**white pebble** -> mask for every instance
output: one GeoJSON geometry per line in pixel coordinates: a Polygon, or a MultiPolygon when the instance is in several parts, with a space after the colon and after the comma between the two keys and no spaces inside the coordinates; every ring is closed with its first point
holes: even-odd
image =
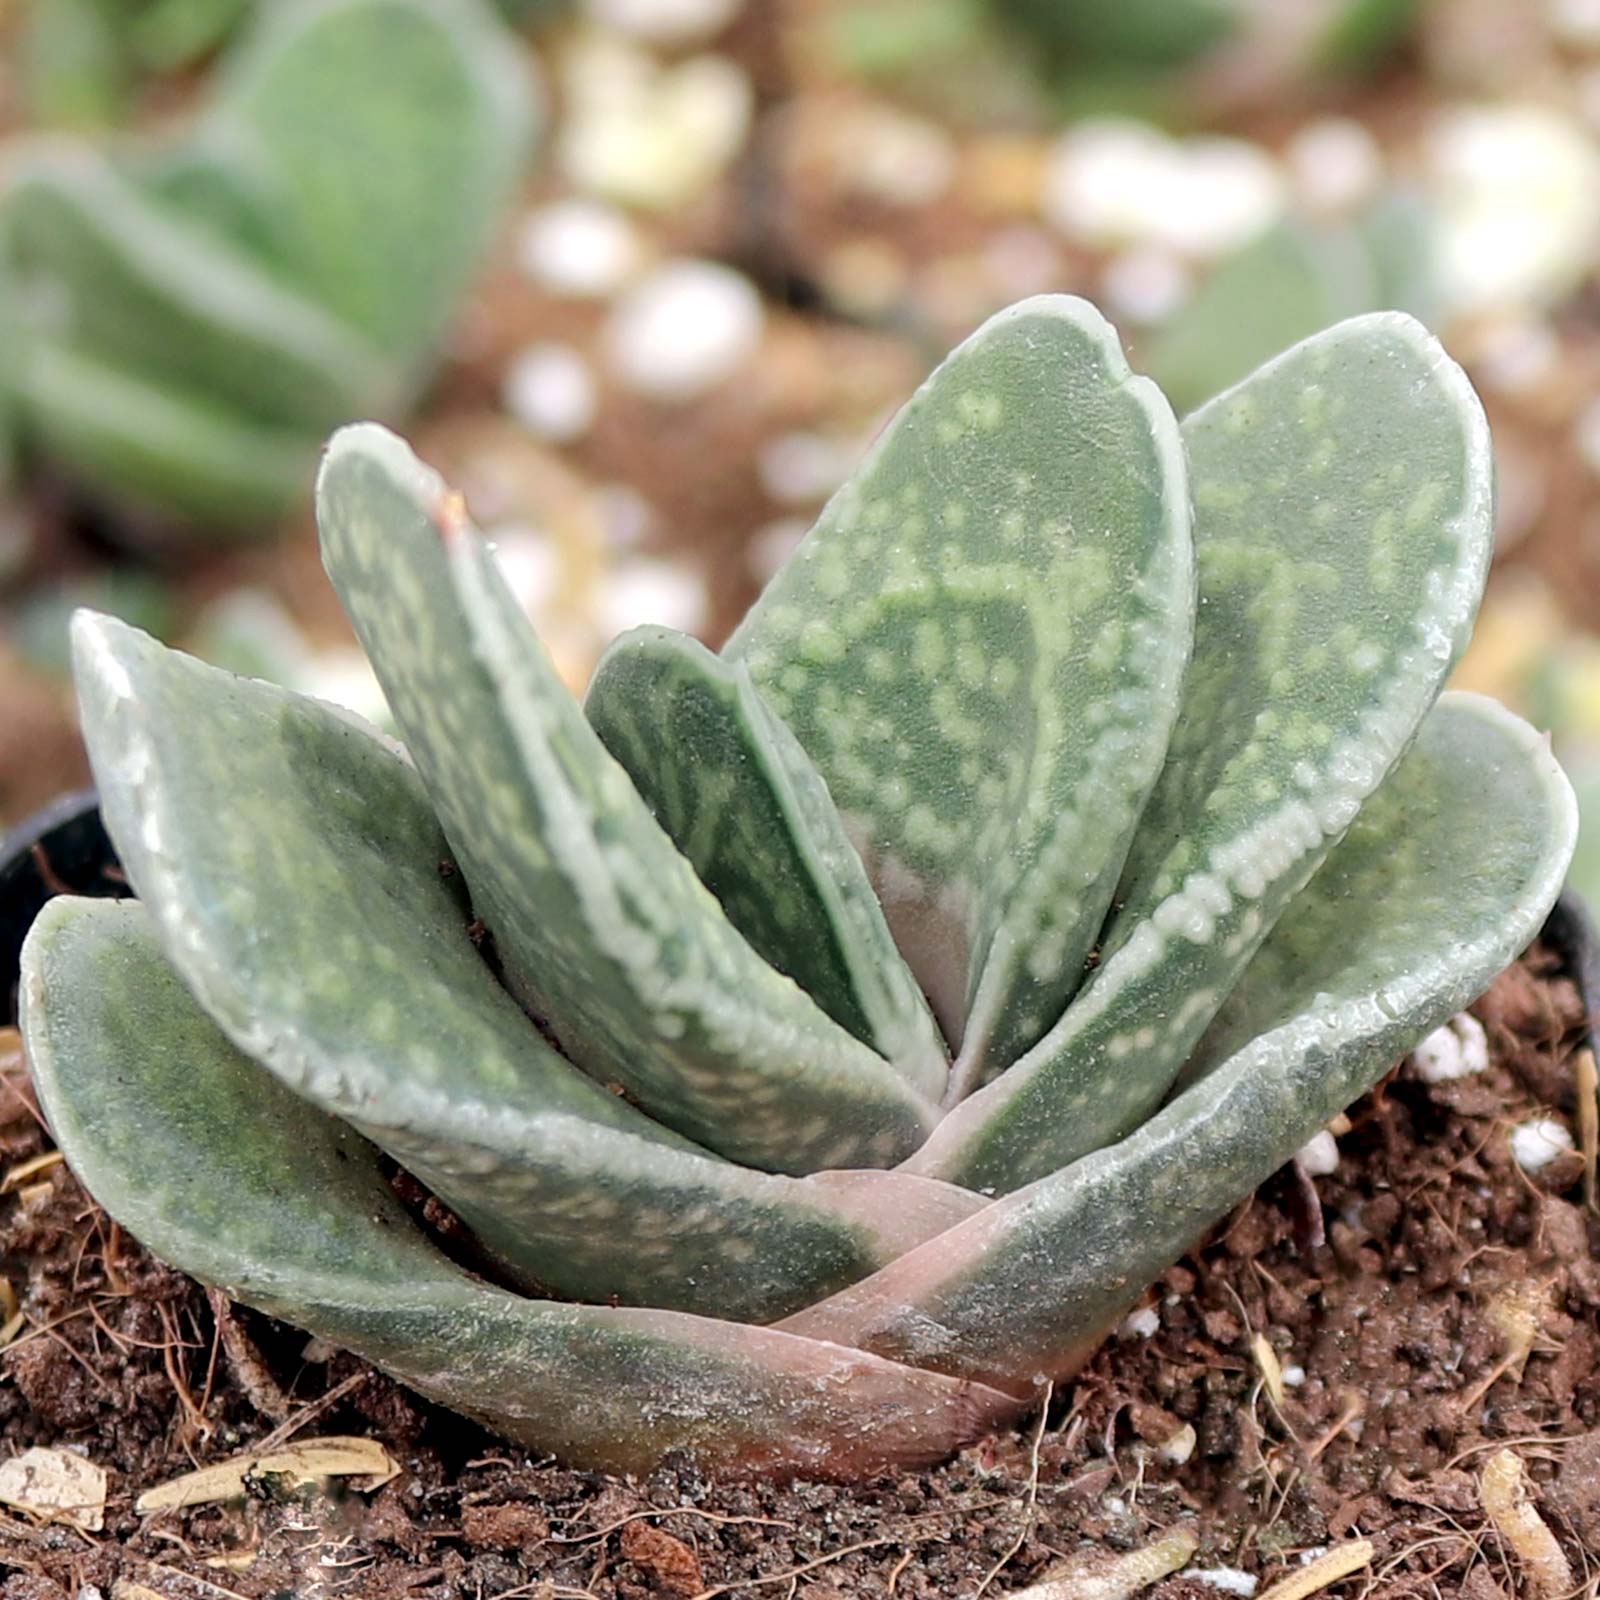
{"type": "Polygon", "coordinates": [[[594,377],[580,353],[570,346],[555,341],[528,346],[513,359],[502,384],[502,399],[508,413],[528,432],[554,443],[566,443],[581,437],[592,426],[599,406],[594,377]]]}
{"type": "Polygon", "coordinates": [[[1185,1422],[1156,1452],[1158,1459],[1174,1465],[1182,1465],[1191,1459],[1197,1444],[1197,1433],[1191,1424],[1185,1422]]]}
{"type": "Polygon", "coordinates": [[[1439,218],[1436,274],[1450,312],[1461,313],[1548,302],[1570,291],[1591,268],[1600,222],[1592,197],[1600,187],[1600,153],[1591,134],[1575,119],[1543,106],[1505,104],[1452,109],[1437,119],[1427,138],[1428,183],[1439,218]]]}
{"type": "Polygon", "coordinates": [[[1383,154],[1377,141],[1364,125],[1350,118],[1327,118],[1311,123],[1297,132],[1289,142],[1284,153],[1293,186],[1308,209],[1325,214],[1349,214],[1375,195],[1383,179],[1383,154]]]}
{"type": "Polygon", "coordinates": [[[796,430],[776,436],[763,448],[758,462],[763,487],[771,498],[786,504],[803,503],[824,499],[848,477],[856,454],[823,434],[807,430],[796,430]]]}
{"type": "Polygon", "coordinates": [[[562,560],[559,552],[550,539],[532,528],[513,527],[493,530],[492,547],[502,576],[520,608],[531,617],[536,617],[556,600],[562,584],[562,560]]]}
{"type": "Polygon", "coordinates": [[[1411,1059],[1414,1074],[1428,1084],[1437,1084],[1473,1075],[1486,1069],[1489,1063],[1488,1042],[1482,1024],[1469,1013],[1462,1012],[1422,1040],[1413,1050],[1411,1059]]]}
{"type": "Polygon", "coordinates": [[[1144,246],[1119,252],[1107,262],[1101,277],[1102,296],[1112,310],[1127,320],[1151,326],[1161,323],[1176,313],[1192,293],[1192,273],[1182,259],[1165,247],[1144,246]]]}
{"type": "Polygon", "coordinates": [[[899,207],[920,207],[932,204],[943,196],[953,180],[957,161],[955,145],[948,133],[935,123],[888,106],[871,106],[847,113],[832,135],[835,158],[843,176],[857,191],[881,203],[899,207]]]}
{"type": "Polygon", "coordinates": [[[596,609],[601,632],[607,638],[646,623],[660,624],[688,633],[698,632],[705,620],[707,601],[704,583],[699,575],[684,566],[663,561],[635,560],[615,570],[604,582],[596,609]]]}
{"type": "Polygon", "coordinates": [[[763,334],[764,310],[759,293],[747,278],[730,268],[710,261],[683,259],[667,262],[625,295],[612,311],[605,330],[606,357],[618,379],[637,391],[659,400],[684,400],[698,396],[725,380],[756,352],[763,334]]]}
{"type": "Polygon", "coordinates": [[[1337,1171],[1340,1158],[1336,1141],[1330,1132],[1325,1129],[1320,1131],[1297,1152],[1295,1159],[1304,1171],[1312,1176],[1325,1176],[1337,1171]]]}
{"type": "Polygon", "coordinates": [[[553,293],[578,297],[604,298],[615,292],[637,269],[642,254],[635,226],[619,208],[600,201],[573,197],[539,208],[526,217],[518,239],[517,260],[524,274],[553,293]]]}
{"type": "Polygon", "coordinates": [[[1158,1312],[1152,1307],[1141,1307],[1128,1315],[1118,1329],[1118,1337],[1125,1340],[1150,1338],[1159,1330],[1160,1320],[1158,1312]]]}
{"type": "Polygon", "coordinates": [[[1306,1377],[1305,1369],[1296,1363],[1282,1368],[1280,1376],[1283,1384],[1287,1387],[1298,1387],[1304,1384],[1306,1377]]]}
{"type": "Polygon", "coordinates": [[[1247,1600],[1255,1594],[1258,1587],[1258,1577],[1238,1569],[1223,1567],[1205,1569],[1187,1568],[1181,1572],[1181,1576],[1247,1600]]]}
{"type": "Polygon", "coordinates": [[[706,191],[726,169],[745,142],[755,97],[748,74],[737,63],[718,55],[701,55],[667,67],[616,35],[585,39],[565,56],[563,112],[556,158],[573,187],[626,205],[661,210],[682,206],[706,191]]]}
{"type": "Polygon", "coordinates": [[[1547,0],[1551,26],[1557,35],[1565,42],[1579,49],[1600,49],[1600,0],[1547,0]]]}
{"type": "Polygon", "coordinates": [[[1081,123],[1057,142],[1045,177],[1043,202],[1046,218],[1068,236],[1098,248],[1151,242],[1202,259],[1224,255],[1261,231],[1282,211],[1285,195],[1283,176],[1271,155],[1244,140],[1210,137],[1178,141],[1143,123],[1105,118],[1081,123]]]}
{"type": "Polygon", "coordinates": [[[1537,1172],[1574,1147],[1572,1135],[1564,1123],[1552,1118],[1537,1118],[1520,1124],[1513,1130],[1510,1141],[1513,1158],[1527,1172],[1537,1172]]]}
{"type": "Polygon", "coordinates": [[[653,43],[679,44],[706,37],[728,25],[743,8],[744,0],[586,0],[585,8],[592,19],[602,25],[653,43]]]}

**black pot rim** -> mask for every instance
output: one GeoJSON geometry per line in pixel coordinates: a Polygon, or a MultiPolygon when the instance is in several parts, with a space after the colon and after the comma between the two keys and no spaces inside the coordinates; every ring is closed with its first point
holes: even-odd
{"type": "Polygon", "coordinates": [[[0,894],[20,858],[31,855],[33,849],[59,828],[78,820],[98,807],[98,793],[92,786],[60,796],[16,825],[0,839],[0,894]]]}

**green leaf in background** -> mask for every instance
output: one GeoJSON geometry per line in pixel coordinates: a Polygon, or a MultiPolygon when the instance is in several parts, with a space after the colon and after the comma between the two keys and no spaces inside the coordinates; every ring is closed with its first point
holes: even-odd
{"type": "Polygon", "coordinates": [[[584,712],[612,756],[624,767],[656,819],[758,955],[792,979],[841,1025],[885,1055],[919,1090],[937,1100],[947,1085],[948,1057],[925,999],[896,948],[871,885],[821,778],[790,731],[765,706],[745,670],[728,664],[691,638],[660,627],[645,627],[617,639],[595,668],[585,699],[584,712]]]}
{"type": "Polygon", "coordinates": [[[479,0],[289,0],[261,10],[253,31],[222,71],[206,136],[237,150],[270,192],[289,273],[304,292],[411,368],[433,348],[482,253],[482,244],[524,167],[540,115],[528,71],[499,24],[479,0]]]}
{"type": "Polygon", "coordinates": [[[994,318],[947,358],[895,419],[730,640],[725,655],[744,667],[816,764],[858,844],[900,945],[961,1053],[951,1095],[1003,1068],[1048,1029],[1075,988],[1168,738],[1188,651],[1194,588],[1183,455],[1172,415],[1155,386],[1130,374],[1113,330],[1086,302],[1060,296],[1031,299],[994,318]]]}
{"type": "Polygon", "coordinates": [[[1469,636],[1493,543],[1492,458],[1487,423],[1466,377],[1418,323],[1397,313],[1355,319],[1298,346],[1187,419],[1183,431],[1191,468],[1200,595],[1194,652],[1172,741],[1123,873],[1095,977],[1050,1034],[1008,1074],[954,1109],[912,1163],[912,1169],[985,1190],[1011,1190],[1128,1131],[1154,1108],[1263,938],[1405,749],[1469,636]]]}
{"type": "Polygon", "coordinates": [[[602,1082],[619,1084],[651,1115],[731,1159],[768,1170],[802,1173],[829,1167],[889,1167],[916,1147],[932,1123],[932,1109],[878,1055],[835,1024],[795,984],[762,961],[726,918],[585,720],[456,497],[393,436],[370,424],[342,431],[329,447],[316,493],[325,563],[402,729],[512,985],[575,1060],[602,1082]]]}
{"type": "Polygon", "coordinates": [[[1496,704],[1473,695],[1446,694],[1424,721],[1419,738],[1263,945],[1198,1052],[1191,1083],[1135,1134],[1039,1180],[857,1286],[788,1320],[783,1326],[966,1377],[1069,1374],[1114,1324],[1141,1289],[1427,1033],[1472,1000],[1535,937],[1560,886],[1577,825],[1572,792],[1541,735],[1496,704]]]}
{"type": "Polygon", "coordinates": [[[23,998],[34,1078],[56,1139],[77,1174],[155,1253],[205,1282],[348,1348],[428,1395],[575,1465],[618,1472],[643,1472],[674,1450],[716,1469],[834,1476],[907,1468],[945,1456],[1014,1412],[1016,1402],[997,1392],[774,1331],[668,1311],[553,1304],[490,1288],[452,1267],[418,1232],[382,1177],[373,1146],[288,1094],[230,1045],[190,999],[163,960],[137,904],[56,898],[32,930],[24,957],[23,998]]]}

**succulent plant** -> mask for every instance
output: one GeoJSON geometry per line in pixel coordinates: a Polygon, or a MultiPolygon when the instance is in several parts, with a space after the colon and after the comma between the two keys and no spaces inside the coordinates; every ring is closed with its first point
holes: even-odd
{"type": "Polygon", "coordinates": [[[561,684],[459,500],[392,435],[366,424],[334,437],[316,494],[325,564],[383,684],[407,751],[327,706],[201,665],[102,615],[75,620],[76,680],[106,820],[138,900],[53,900],[30,933],[20,991],[27,1051],[54,1135],[93,1195],[160,1256],[253,1305],[357,1351],[433,1398],[575,1463],[633,1471],[681,1451],[720,1471],[848,1475],[943,1454],[1027,1405],[1040,1379],[1069,1375],[1150,1280],[1534,937],[1573,847],[1573,799],[1541,738],[1493,702],[1439,690],[1470,629],[1490,552],[1492,497],[1487,426],[1465,378],[1420,326],[1396,313],[1351,320],[1300,345],[1179,424],[1092,307],[1050,296],[1012,307],[955,350],[902,411],[719,656],[662,627],[625,634],[600,665],[581,710],[561,684]],[[395,1198],[395,1162],[455,1213],[449,1256],[395,1198]]]}
{"type": "Polygon", "coordinates": [[[264,8],[218,69],[215,95],[175,145],[104,152],[81,140],[39,138],[14,151],[0,201],[0,277],[14,334],[3,371],[10,425],[25,445],[120,504],[207,531],[257,530],[302,495],[321,438],[351,416],[395,413],[424,381],[456,301],[523,169],[533,125],[534,91],[501,24],[479,0],[289,0],[264,8]]]}

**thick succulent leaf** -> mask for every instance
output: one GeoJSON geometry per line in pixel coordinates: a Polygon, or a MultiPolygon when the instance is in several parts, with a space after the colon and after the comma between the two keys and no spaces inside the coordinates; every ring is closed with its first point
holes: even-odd
{"type": "Polygon", "coordinates": [[[906,1188],[901,1174],[875,1174],[855,1183],[796,1182],[741,1170],[698,1152],[569,1065],[540,1038],[471,942],[467,898],[415,772],[385,742],[347,715],[267,684],[239,680],[170,650],[112,619],[80,612],[73,629],[82,719],[109,831],[170,957],[202,1005],[232,1040],[310,1102],[347,1119],[442,1194],[510,1273],[582,1298],[673,1306],[710,1301],[728,1316],[761,1321],[850,1281],[975,1202],[937,1185],[906,1188]]]}
{"type": "Polygon", "coordinates": [[[301,500],[317,445],[313,435],[274,427],[224,410],[211,400],[148,382],[49,340],[29,338],[14,346],[17,374],[13,396],[19,428],[84,483],[107,494],[203,525],[209,534],[257,534],[301,500]]]}
{"type": "Polygon", "coordinates": [[[1318,227],[1293,218],[1272,227],[1213,270],[1192,298],[1154,335],[1138,364],[1158,383],[1181,415],[1202,404],[1296,343],[1345,318],[1377,309],[1383,304],[1375,264],[1360,231],[1352,223],[1318,227]]]}
{"type": "MultiPolygon", "coordinates": [[[[23,962],[23,1030],[41,1102],[64,1154],[95,1197],[157,1255],[256,1306],[348,1347],[434,1398],[573,1465],[643,1473],[674,1451],[726,1472],[794,1472],[835,1477],[901,1467],[942,1457],[1004,1417],[1011,1404],[995,1391],[785,1334],[681,1313],[526,1301],[466,1278],[417,1232],[381,1176],[374,1147],[292,1096],[230,1045],[188,996],[161,956],[139,905],[57,898],[31,931],[23,962]]],[[[625,1230],[601,1228],[616,1249],[625,1230]]]]}
{"type": "Polygon", "coordinates": [[[1170,752],[1130,853],[1095,977],[1052,1032],[1008,1074],[955,1109],[912,1167],[982,1190],[1016,1188],[1129,1131],[1155,1107],[1268,931],[1405,749],[1469,635],[1492,547],[1492,465],[1487,423],[1465,376],[1417,322],[1394,312],[1357,319],[1304,342],[1184,423],[1193,483],[1200,590],[1194,655],[1170,752]]]}
{"type": "Polygon", "coordinates": [[[348,419],[352,408],[381,409],[391,403],[399,382],[390,360],[346,324],[279,283],[214,231],[189,223],[182,214],[143,194],[93,150],[63,144],[42,147],[25,161],[5,189],[4,236],[16,288],[30,307],[30,326],[94,358],[177,388],[190,388],[209,401],[265,422],[295,426],[313,437],[348,419]]]}
{"type": "Polygon", "coordinates": [[[476,0],[284,0],[258,9],[254,30],[223,71],[206,135],[237,147],[273,189],[280,237],[295,278],[323,304],[408,364],[435,344],[527,162],[536,120],[536,96],[521,53],[492,13],[476,0]]]}
{"type": "Polygon", "coordinates": [[[1428,717],[1415,744],[1265,943],[1201,1050],[1197,1079],[1136,1133],[1018,1192],[855,1287],[783,1324],[808,1336],[857,1343],[888,1356],[1004,1385],[1066,1374],[1088,1353],[1140,1290],[1428,1031],[1476,997],[1537,933],[1560,888],[1577,829],[1573,796],[1543,738],[1498,705],[1475,696],[1447,693],[1428,717]]]}
{"type": "Polygon", "coordinates": [[[1169,735],[1190,639],[1194,591],[1183,455],[1170,409],[1151,383],[1130,374],[1113,330],[1086,303],[1059,295],[1028,300],[995,317],[948,357],[895,419],[726,647],[814,759],[860,845],[893,927],[949,1035],[961,1039],[960,1082],[997,1072],[1052,1025],[1076,985],[1169,735]]]}
{"type": "Polygon", "coordinates": [[[656,1119],[746,1165],[787,1172],[892,1164],[918,1145],[931,1121],[931,1108],[878,1056],[826,1016],[796,985],[757,957],[675,848],[569,694],[456,497],[393,436],[371,425],[344,430],[332,443],[318,482],[318,511],[325,564],[381,682],[511,982],[575,1061],[602,1081],[618,1084],[656,1119]]]}
{"type": "Polygon", "coordinates": [[[756,952],[802,987],[833,1019],[882,1053],[918,1088],[936,1100],[946,1088],[948,1065],[944,1044],[918,984],[900,956],[874,893],[824,782],[790,731],[768,710],[743,667],[729,665],[692,638],[665,628],[646,626],[618,638],[595,668],[584,704],[585,714],[613,757],[622,765],[655,817],[756,952]]]}

